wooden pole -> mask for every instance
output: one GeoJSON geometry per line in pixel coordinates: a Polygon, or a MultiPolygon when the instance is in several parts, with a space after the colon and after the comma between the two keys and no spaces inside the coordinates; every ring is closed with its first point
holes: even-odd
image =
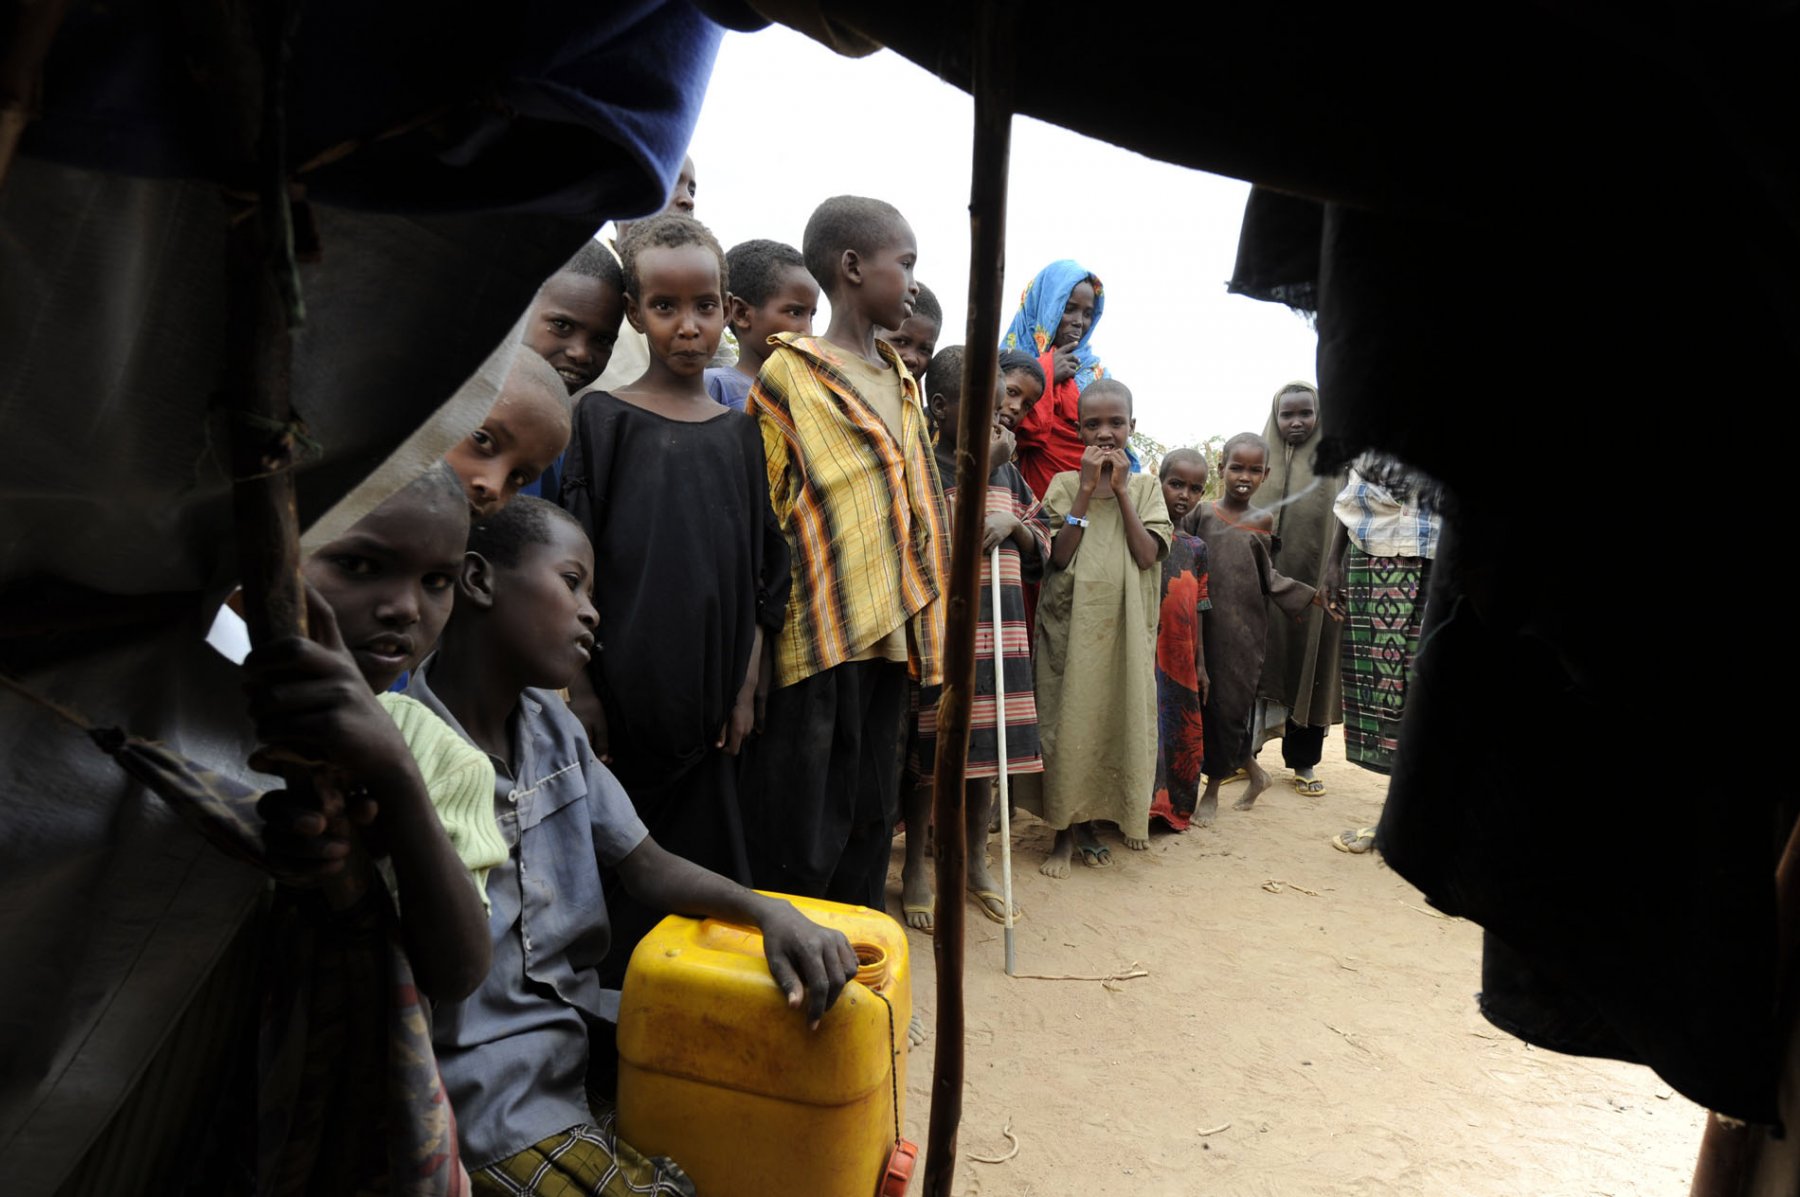
{"type": "Polygon", "coordinates": [[[955,477],[958,502],[953,514],[951,571],[947,591],[944,686],[939,712],[933,807],[937,851],[934,950],[937,972],[936,1042],[924,1182],[925,1197],[951,1197],[964,1083],[964,1019],[963,996],[966,853],[964,786],[971,704],[990,432],[993,420],[1004,262],[1004,223],[1013,96],[1011,58],[1002,42],[1010,6],[997,3],[973,6],[972,75],[975,116],[971,202],[971,247],[969,307],[955,477]]]}

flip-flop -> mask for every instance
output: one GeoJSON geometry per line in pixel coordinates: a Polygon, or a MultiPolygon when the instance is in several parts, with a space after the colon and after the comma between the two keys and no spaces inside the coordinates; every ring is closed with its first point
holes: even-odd
{"type": "Polygon", "coordinates": [[[1247,769],[1240,768],[1233,773],[1221,779],[1218,784],[1221,786],[1247,780],[1248,776],[1247,769]]]}
{"type": "MultiPolygon", "coordinates": [[[[976,899],[978,908],[988,918],[997,924],[1005,925],[1005,897],[997,891],[968,888],[967,893],[976,899]]],[[[1012,909],[1015,922],[1023,916],[1023,909],[1015,902],[1012,909]]]]}
{"type": "Polygon", "coordinates": [[[911,904],[903,903],[903,915],[909,928],[928,935],[934,934],[935,928],[934,923],[935,903],[921,904],[911,904]],[[923,915],[926,920],[925,926],[918,926],[912,923],[911,918],[915,915],[923,915]]]}
{"type": "Polygon", "coordinates": [[[1292,784],[1296,793],[1306,796],[1317,797],[1326,795],[1327,791],[1324,781],[1316,777],[1312,778],[1304,778],[1296,774],[1292,779],[1292,784]]]}
{"type": "Polygon", "coordinates": [[[1076,847],[1080,854],[1085,866],[1102,869],[1112,867],[1113,863],[1111,857],[1109,848],[1103,844],[1082,845],[1077,843],[1076,847]]]}
{"type": "Polygon", "coordinates": [[[1363,854],[1369,852],[1375,844],[1375,830],[1371,826],[1355,829],[1347,829],[1331,839],[1332,845],[1340,851],[1353,854],[1363,854]]]}

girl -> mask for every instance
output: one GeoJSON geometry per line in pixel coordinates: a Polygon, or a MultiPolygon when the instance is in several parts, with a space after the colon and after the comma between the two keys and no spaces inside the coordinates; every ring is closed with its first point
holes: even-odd
{"type": "Polygon", "coordinates": [[[1157,747],[1154,667],[1160,559],[1168,552],[1172,529],[1160,487],[1153,477],[1131,474],[1125,446],[1134,425],[1130,390],[1110,378],[1093,382],[1080,399],[1080,431],[1085,443],[1080,470],[1060,473],[1051,481],[1043,507],[1055,535],[1050,566],[1037,607],[1037,680],[1045,770],[1041,793],[1022,789],[1019,803],[1058,829],[1055,844],[1040,871],[1051,877],[1066,877],[1075,847],[1090,867],[1109,866],[1111,853],[1098,840],[1090,823],[1101,818],[1119,824],[1129,848],[1147,848],[1149,804],[1157,747]]]}
{"type": "Polygon", "coordinates": [[[1175,831],[1186,831],[1195,810],[1204,758],[1203,707],[1210,685],[1206,665],[1203,631],[1206,613],[1210,608],[1207,546],[1201,539],[1181,529],[1181,521],[1202,502],[1209,474],[1204,456],[1193,449],[1173,449],[1161,462],[1160,479],[1164,500],[1176,529],[1163,565],[1156,651],[1158,747],[1150,814],[1175,831]]]}
{"type": "MultiPolygon", "coordinates": [[[[985,495],[986,513],[969,748],[966,764],[967,887],[984,915],[997,922],[1005,922],[1005,903],[985,857],[993,793],[991,782],[1000,772],[997,731],[999,715],[993,656],[994,636],[999,633],[1004,661],[1007,756],[1004,766],[1008,776],[1043,772],[1029,640],[1024,621],[1023,583],[1039,581],[1049,557],[1049,531],[1038,512],[1038,505],[1015,465],[1005,461],[991,470],[985,495]],[[992,610],[991,552],[997,544],[1000,550],[1000,611],[992,610]]],[[[955,453],[958,443],[964,348],[953,345],[930,360],[927,376],[931,408],[938,427],[936,454],[948,501],[955,503],[955,453]]],[[[906,811],[909,831],[903,877],[902,905],[909,926],[930,930],[933,898],[925,858],[926,807],[906,811]]],[[[936,718],[941,686],[922,689],[918,744],[922,784],[913,793],[928,796],[935,759],[936,718]]],[[[996,402],[1004,384],[996,378],[996,402]]]]}
{"type": "MultiPolygon", "coordinates": [[[[764,453],[757,423],[712,401],[703,377],[724,329],[725,255],[710,232],[689,216],[667,213],[635,224],[623,247],[628,320],[645,338],[651,358],[643,376],[616,392],[592,391],[583,400],[567,459],[561,503],[584,525],[596,551],[595,604],[600,616],[599,641],[588,669],[571,687],[571,703],[587,722],[596,754],[609,761],[654,839],[670,850],[716,872],[747,882],[746,850],[738,800],[737,754],[752,726],[764,637],[782,624],[789,582],[789,553],[769,505],[764,453]]],[[[662,914],[636,902],[615,885],[606,896],[614,927],[613,948],[601,972],[603,984],[616,988],[633,947],[662,914]]]]}
{"type": "Polygon", "coordinates": [[[1026,482],[1035,494],[1044,495],[1051,481],[1059,472],[1079,470],[1086,445],[1077,427],[1080,395],[1106,372],[1089,342],[1104,308],[1104,292],[1099,278],[1072,260],[1059,260],[1042,269],[1031,281],[1000,346],[1002,350],[1020,350],[1037,356],[1046,380],[1041,399],[1017,425],[1018,463],[1026,482]]]}
{"type": "Polygon", "coordinates": [[[1249,788],[1233,809],[1249,810],[1271,781],[1254,759],[1251,727],[1268,630],[1267,599],[1295,620],[1306,614],[1308,605],[1322,605],[1322,592],[1278,573],[1273,567],[1269,513],[1249,505],[1268,472],[1269,446],[1257,433],[1241,433],[1227,440],[1221,452],[1221,497],[1213,503],[1202,502],[1188,516],[1187,527],[1206,542],[1211,567],[1209,588],[1212,605],[1202,631],[1210,684],[1204,708],[1206,786],[1193,820],[1204,828],[1215,822],[1219,784],[1239,768],[1247,770],[1249,788]]]}
{"type": "MultiPolygon", "coordinates": [[[[1315,587],[1321,585],[1331,561],[1339,527],[1332,505],[1345,480],[1343,475],[1315,475],[1312,462],[1322,435],[1318,390],[1306,382],[1289,382],[1276,393],[1263,437],[1274,447],[1267,477],[1257,493],[1256,505],[1268,512],[1283,568],[1296,580],[1315,587]]],[[[1295,791],[1318,797],[1326,793],[1325,783],[1315,775],[1328,725],[1343,721],[1339,685],[1339,623],[1317,610],[1298,623],[1278,622],[1270,627],[1259,691],[1257,748],[1269,738],[1280,737],[1284,762],[1292,772],[1295,791]]]]}

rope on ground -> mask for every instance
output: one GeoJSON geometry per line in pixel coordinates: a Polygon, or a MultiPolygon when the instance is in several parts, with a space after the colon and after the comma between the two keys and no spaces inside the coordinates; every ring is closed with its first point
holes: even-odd
{"type": "Polygon", "coordinates": [[[1118,982],[1150,976],[1148,971],[1140,967],[1139,962],[1135,962],[1106,974],[1012,974],[1014,980],[1073,981],[1099,982],[1105,988],[1118,991],[1118,982]]]}
{"type": "Polygon", "coordinates": [[[1017,1156],[1020,1150],[1020,1144],[1018,1139],[1012,1132],[1010,1117],[1000,1133],[1011,1143],[1010,1149],[1003,1155],[996,1157],[991,1157],[971,1153],[966,1156],[971,1162],[987,1164],[1002,1164],[1017,1156]]]}

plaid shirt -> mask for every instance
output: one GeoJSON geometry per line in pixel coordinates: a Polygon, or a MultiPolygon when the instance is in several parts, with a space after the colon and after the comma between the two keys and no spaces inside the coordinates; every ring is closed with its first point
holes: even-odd
{"type": "Polygon", "coordinates": [[[908,672],[923,685],[941,684],[944,605],[939,599],[948,574],[948,519],[917,385],[888,344],[877,341],[878,351],[902,376],[902,430],[898,439],[842,372],[843,351],[819,338],[781,333],[750,393],[749,408],[761,422],[772,507],[790,545],[792,585],[786,621],[775,645],[775,686],[787,686],[857,657],[905,622],[908,628],[908,672]]]}

